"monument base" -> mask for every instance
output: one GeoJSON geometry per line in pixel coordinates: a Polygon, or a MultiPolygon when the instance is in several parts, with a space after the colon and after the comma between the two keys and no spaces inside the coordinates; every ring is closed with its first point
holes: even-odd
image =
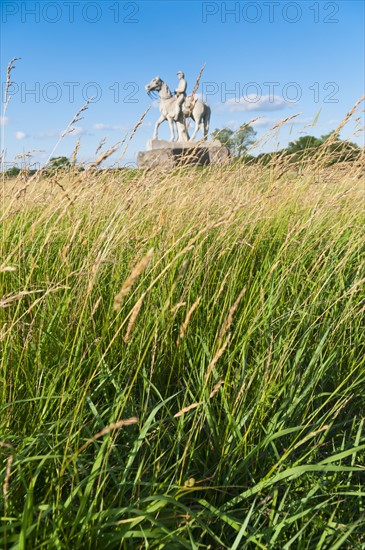
{"type": "Polygon", "coordinates": [[[156,167],[169,168],[173,168],[177,166],[189,165],[198,166],[227,164],[229,161],[229,151],[218,140],[194,142],[169,142],[165,140],[150,140],[147,144],[147,151],[138,153],[137,162],[139,168],[152,168],[156,167]]]}

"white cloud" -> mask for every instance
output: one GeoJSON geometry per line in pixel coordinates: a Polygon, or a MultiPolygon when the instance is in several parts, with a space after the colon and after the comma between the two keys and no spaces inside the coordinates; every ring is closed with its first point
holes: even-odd
{"type": "Polygon", "coordinates": [[[311,126],[313,125],[313,118],[309,117],[305,117],[307,118],[294,118],[293,120],[289,120],[288,123],[289,125],[302,126],[306,125],[311,126]]]}
{"type": "Polygon", "coordinates": [[[114,125],[102,123],[97,123],[93,125],[94,130],[103,131],[127,131],[127,129],[125,126],[119,125],[114,125]]]}
{"type": "MultiPolygon", "coordinates": [[[[256,129],[263,128],[269,128],[274,126],[279,123],[281,119],[272,117],[263,116],[258,118],[251,121],[244,121],[235,119],[229,120],[225,125],[235,131],[245,123],[251,126],[256,129]]],[[[305,127],[306,124],[313,122],[313,118],[294,118],[286,122],[290,125],[301,126],[305,127]]]]}
{"type": "Polygon", "coordinates": [[[271,95],[260,96],[253,94],[248,94],[248,95],[230,99],[225,103],[221,105],[222,110],[232,112],[268,111],[273,111],[280,110],[292,105],[292,103],[279,96],[271,95]]]}
{"type": "Polygon", "coordinates": [[[240,120],[234,119],[228,120],[225,126],[235,131],[237,130],[245,124],[247,124],[253,127],[263,127],[268,126],[272,123],[273,125],[277,120],[272,118],[266,117],[258,117],[251,120],[247,120],[243,121],[242,119],[240,120]]]}
{"type": "MultiPolygon", "coordinates": [[[[266,116],[258,118],[258,119],[252,123],[252,127],[253,126],[257,128],[264,127],[272,127],[280,123],[281,119],[270,117],[264,117],[266,116]]],[[[295,118],[293,119],[288,121],[288,124],[297,126],[301,126],[307,124],[308,122],[312,122],[312,120],[308,118],[303,118],[301,119],[295,118]]]]}
{"type": "Polygon", "coordinates": [[[86,133],[85,129],[81,127],[77,126],[72,126],[74,127],[69,128],[66,133],[63,131],[52,129],[36,133],[33,137],[37,139],[41,139],[58,138],[61,136],[66,137],[70,135],[71,136],[78,136],[85,135],[86,133]]]}
{"type": "Polygon", "coordinates": [[[60,132],[56,130],[50,130],[42,132],[35,134],[35,136],[34,137],[43,139],[44,138],[49,138],[56,137],[60,136],[60,132]]]}
{"type": "Polygon", "coordinates": [[[241,127],[242,123],[243,122],[235,119],[231,119],[224,123],[224,127],[226,127],[234,131],[238,130],[241,127]]]}
{"type": "Polygon", "coordinates": [[[81,127],[73,126],[67,134],[68,135],[75,136],[79,136],[85,134],[85,132],[83,128],[81,127]]]}
{"type": "Polygon", "coordinates": [[[279,122],[277,120],[269,117],[260,117],[252,123],[252,126],[256,128],[260,128],[263,127],[263,128],[267,127],[272,126],[277,122],[279,122]]]}
{"type": "Polygon", "coordinates": [[[5,126],[7,125],[9,121],[8,117],[0,116],[0,126],[5,126]]]}
{"type": "Polygon", "coordinates": [[[263,128],[272,126],[278,122],[278,119],[270,117],[258,117],[252,120],[252,122],[248,120],[243,122],[242,120],[233,119],[228,121],[225,126],[226,126],[235,131],[239,129],[243,124],[248,124],[255,128],[263,128]]]}
{"type": "Polygon", "coordinates": [[[110,126],[103,123],[98,123],[94,124],[93,128],[96,130],[105,130],[110,128],[110,126]]]}
{"type": "Polygon", "coordinates": [[[26,133],[22,131],[17,131],[15,135],[16,139],[18,140],[22,140],[26,138],[27,137],[28,137],[26,133]]]}

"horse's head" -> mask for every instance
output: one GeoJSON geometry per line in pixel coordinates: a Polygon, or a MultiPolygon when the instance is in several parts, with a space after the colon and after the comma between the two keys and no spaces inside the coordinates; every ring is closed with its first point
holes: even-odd
{"type": "Polygon", "coordinates": [[[148,83],[145,87],[145,89],[149,95],[150,92],[156,91],[160,91],[162,86],[163,82],[159,76],[156,76],[156,77],[152,79],[150,83],[148,83]]]}

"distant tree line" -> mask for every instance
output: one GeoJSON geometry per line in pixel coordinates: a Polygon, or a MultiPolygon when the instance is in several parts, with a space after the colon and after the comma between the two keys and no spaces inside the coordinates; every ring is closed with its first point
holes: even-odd
{"type": "Polygon", "coordinates": [[[364,150],[356,144],[349,141],[339,139],[335,132],[331,132],[318,138],[310,135],[303,136],[294,141],[290,142],[286,148],[275,152],[263,153],[256,156],[251,156],[248,152],[249,147],[255,142],[256,132],[250,125],[245,125],[235,132],[229,128],[217,129],[212,132],[212,136],[228,148],[233,158],[254,162],[259,161],[265,165],[276,158],[286,156],[289,161],[294,163],[300,161],[310,160],[316,153],[321,146],[326,146],[326,164],[329,165],[339,162],[354,162],[359,158],[364,150]]]}
{"type": "MultiPolygon", "coordinates": [[[[64,156],[59,156],[57,157],[52,157],[48,162],[45,167],[42,168],[42,172],[46,175],[52,175],[59,171],[63,171],[67,170],[71,168],[72,164],[68,157],[64,156]]],[[[22,172],[28,175],[36,174],[37,170],[29,168],[25,165],[21,167],[13,166],[4,172],[7,177],[11,177],[18,176],[22,172]]],[[[74,167],[79,171],[85,170],[82,166],[78,166],[74,167]]]]}

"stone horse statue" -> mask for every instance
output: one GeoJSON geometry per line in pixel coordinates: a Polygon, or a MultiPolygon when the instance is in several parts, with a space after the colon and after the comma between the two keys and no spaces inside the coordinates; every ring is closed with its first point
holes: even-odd
{"type": "Polygon", "coordinates": [[[158,139],[158,129],[160,125],[164,120],[168,120],[170,128],[170,141],[175,141],[175,131],[174,122],[176,122],[178,141],[189,141],[189,136],[186,127],[185,118],[192,118],[195,122],[195,128],[192,136],[190,140],[194,139],[199,129],[201,128],[204,138],[208,137],[209,125],[211,111],[209,106],[198,99],[191,98],[193,96],[188,96],[185,101],[184,111],[180,111],[178,119],[175,121],[176,105],[177,97],[173,96],[167,84],[158,76],[144,87],[149,95],[153,92],[157,92],[160,100],[160,116],[155,125],[153,139],[158,139]]]}

